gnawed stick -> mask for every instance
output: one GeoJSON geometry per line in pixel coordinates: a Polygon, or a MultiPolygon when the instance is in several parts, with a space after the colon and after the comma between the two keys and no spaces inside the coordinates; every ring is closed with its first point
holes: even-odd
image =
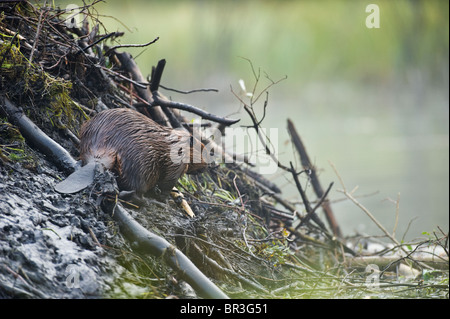
{"type": "Polygon", "coordinates": [[[179,205],[190,218],[194,218],[196,216],[195,215],[190,206],[184,198],[183,194],[175,187],[174,186],[172,190],[170,193],[171,196],[174,200],[177,205],[179,205]]]}

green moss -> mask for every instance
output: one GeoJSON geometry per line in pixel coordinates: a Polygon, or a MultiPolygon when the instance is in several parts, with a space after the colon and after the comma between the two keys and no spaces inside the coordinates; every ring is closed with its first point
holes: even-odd
{"type": "Polygon", "coordinates": [[[5,119],[0,119],[0,160],[4,162],[21,162],[28,165],[34,163],[31,153],[27,147],[24,139],[17,127],[14,126],[5,119]]]}
{"type": "Polygon", "coordinates": [[[46,118],[41,118],[42,121],[49,121],[53,127],[63,128],[65,122],[68,127],[74,129],[78,124],[74,109],[83,117],[87,119],[88,117],[76,102],[71,98],[72,82],[52,75],[44,71],[39,67],[30,63],[20,50],[20,42],[18,36],[11,36],[7,34],[0,33],[1,38],[9,40],[0,44],[1,81],[3,89],[7,94],[9,98],[13,100],[17,98],[25,102],[23,106],[27,108],[27,112],[32,118],[41,117],[44,113],[46,118]],[[44,112],[33,109],[37,107],[43,108],[44,112]]]}

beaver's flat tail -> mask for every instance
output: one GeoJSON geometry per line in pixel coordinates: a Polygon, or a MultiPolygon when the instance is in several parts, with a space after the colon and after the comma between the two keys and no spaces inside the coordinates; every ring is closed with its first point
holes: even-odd
{"type": "Polygon", "coordinates": [[[56,184],[54,188],[57,192],[65,194],[70,194],[78,192],[82,190],[88,186],[93,183],[94,178],[95,174],[95,168],[99,164],[95,162],[91,162],[77,170],[60,183],[56,184]]]}

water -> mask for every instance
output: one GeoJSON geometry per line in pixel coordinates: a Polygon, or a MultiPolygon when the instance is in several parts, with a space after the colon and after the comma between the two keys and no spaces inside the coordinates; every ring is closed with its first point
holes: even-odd
{"type": "MultiPolygon", "coordinates": [[[[439,226],[445,231],[448,227],[449,199],[448,201],[449,180],[448,97],[444,91],[434,91],[430,89],[421,100],[417,99],[416,92],[408,87],[393,90],[389,87],[363,86],[353,83],[330,83],[303,88],[298,94],[299,98],[283,104],[283,112],[279,112],[275,101],[270,107],[265,125],[275,123],[282,133],[279,142],[282,146],[290,139],[285,130],[285,117],[291,117],[312,159],[320,173],[320,179],[325,189],[331,181],[336,182],[329,198],[337,200],[343,198],[343,194],[338,192],[342,187],[329,162],[334,163],[348,190],[358,186],[355,196],[364,196],[359,199],[389,231],[394,231],[397,207],[396,202],[399,198],[399,218],[396,232],[399,238],[411,239],[420,236],[424,231],[431,232],[439,226]]],[[[344,233],[348,235],[357,232],[380,234],[379,230],[359,208],[347,201],[333,204],[337,219],[344,233]]],[[[280,158],[286,162],[293,159],[293,151],[289,144],[281,148],[280,158]]],[[[285,181],[287,196],[298,197],[295,187],[285,181]]],[[[282,182],[283,177],[277,179],[282,182]]]]}

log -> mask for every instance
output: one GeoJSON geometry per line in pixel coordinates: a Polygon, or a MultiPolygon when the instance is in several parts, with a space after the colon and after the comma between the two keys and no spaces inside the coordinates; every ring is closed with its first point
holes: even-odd
{"type": "Polygon", "coordinates": [[[72,173],[76,167],[76,162],[66,150],[47,135],[26,116],[21,109],[16,106],[6,97],[2,97],[1,101],[0,114],[7,117],[9,122],[10,122],[17,126],[26,141],[48,157],[58,168],[68,174],[72,173]]]}
{"type": "Polygon", "coordinates": [[[156,257],[160,257],[170,266],[179,273],[180,277],[192,286],[199,295],[205,298],[218,299],[228,299],[229,297],[224,293],[213,283],[178,249],[163,238],[152,233],[141,225],[119,204],[112,206],[104,206],[104,209],[111,213],[114,220],[118,222],[121,233],[129,240],[136,244],[138,250],[146,254],[150,254],[156,257]]]}

